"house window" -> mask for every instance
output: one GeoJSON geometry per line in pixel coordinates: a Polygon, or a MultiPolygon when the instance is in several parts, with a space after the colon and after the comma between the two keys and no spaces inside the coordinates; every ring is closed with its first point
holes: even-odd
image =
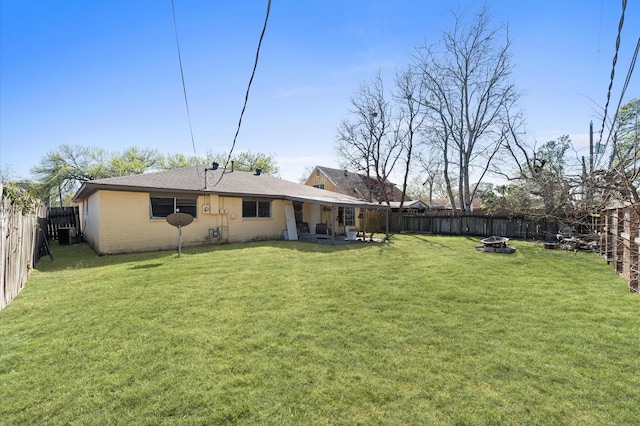
{"type": "Polygon", "coordinates": [[[314,188],[323,189],[324,191],[325,187],[324,183],[319,183],[321,184],[314,184],[313,186],[314,188]]]}
{"type": "Polygon", "coordinates": [[[349,226],[355,226],[355,208],[351,207],[339,207],[338,212],[338,221],[340,225],[349,226]]]}
{"type": "Polygon", "coordinates": [[[347,226],[355,226],[355,208],[351,207],[345,207],[344,216],[344,225],[347,226]]]}
{"type": "Polygon", "coordinates": [[[150,214],[152,218],[165,218],[169,215],[176,212],[188,213],[194,217],[197,217],[197,198],[160,197],[151,196],[150,199],[150,214]]]}
{"type": "Polygon", "coordinates": [[[303,222],[303,203],[301,202],[293,202],[294,212],[296,223],[300,223],[303,222]]]}
{"type": "Polygon", "coordinates": [[[243,199],[243,218],[271,218],[271,202],[269,201],[259,200],[243,199]]]}

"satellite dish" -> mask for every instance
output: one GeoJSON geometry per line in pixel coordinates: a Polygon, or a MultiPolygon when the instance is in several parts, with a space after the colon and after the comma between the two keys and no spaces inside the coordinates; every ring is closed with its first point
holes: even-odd
{"type": "Polygon", "coordinates": [[[182,226],[186,226],[192,223],[193,220],[193,216],[187,213],[177,212],[179,213],[175,213],[169,214],[166,218],[166,220],[169,224],[178,228],[178,254],[181,255],[181,230],[182,226]]]}
{"type": "Polygon", "coordinates": [[[173,226],[179,227],[184,226],[191,224],[193,220],[193,216],[187,213],[178,212],[180,213],[174,213],[170,214],[166,217],[166,221],[173,226]]]}

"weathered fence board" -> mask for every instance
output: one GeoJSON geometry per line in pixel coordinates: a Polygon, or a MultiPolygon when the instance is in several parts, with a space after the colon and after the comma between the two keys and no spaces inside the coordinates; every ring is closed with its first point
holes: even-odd
{"type": "Polygon", "coordinates": [[[535,239],[546,239],[547,221],[543,219],[535,221],[522,216],[488,215],[484,213],[468,213],[457,216],[447,214],[409,215],[398,212],[392,212],[390,219],[390,226],[391,232],[405,232],[428,233],[450,235],[469,235],[486,236],[497,235],[512,238],[535,239]]]}
{"type": "Polygon", "coordinates": [[[47,225],[48,221],[44,214],[42,216],[38,215],[37,221],[36,240],[33,261],[33,265],[36,265],[42,256],[49,255],[53,259],[48,243],[47,234],[47,225]]]}
{"type": "Polygon", "coordinates": [[[37,207],[33,213],[23,214],[20,208],[12,204],[10,200],[2,195],[2,187],[0,183],[0,310],[4,309],[8,304],[22,289],[26,283],[33,268],[35,255],[38,250],[37,242],[38,224],[38,217],[44,217],[45,210],[37,207]]]}
{"type": "Polygon", "coordinates": [[[619,274],[627,280],[630,291],[639,292],[638,282],[640,273],[639,253],[640,243],[640,205],[613,205],[602,213],[602,219],[603,227],[600,242],[600,253],[615,270],[619,274]]]}

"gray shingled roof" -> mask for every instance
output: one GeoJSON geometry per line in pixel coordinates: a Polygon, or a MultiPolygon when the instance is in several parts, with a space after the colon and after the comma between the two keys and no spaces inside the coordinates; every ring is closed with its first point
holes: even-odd
{"type": "MultiPolygon", "coordinates": [[[[421,200],[406,200],[403,204],[403,208],[408,209],[424,209],[429,208],[429,205],[424,202],[421,200]]],[[[400,208],[400,201],[392,201],[394,202],[390,202],[390,207],[393,208],[400,208]]]]}
{"type": "MultiPolygon", "coordinates": [[[[336,187],[342,194],[350,195],[363,200],[367,199],[369,195],[369,187],[371,187],[373,199],[383,202],[384,198],[380,192],[378,183],[375,177],[367,178],[367,176],[345,170],[332,169],[327,167],[316,166],[336,187]]],[[[394,184],[389,182],[387,185],[387,192],[389,197],[389,201],[400,201],[403,192],[394,184]]],[[[410,200],[410,197],[405,197],[405,201],[410,200]]]]}
{"type": "Polygon", "coordinates": [[[252,197],[258,197],[308,202],[319,204],[336,206],[385,207],[375,203],[369,203],[353,197],[315,188],[285,180],[265,174],[257,175],[251,172],[223,170],[207,171],[207,182],[205,186],[205,166],[195,166],[186,168],[129,176],[125,176],[95,180],[84,182],[74,197],[74,201],[83,200],[96,191],[103,190],[144,192],[161,193],[165,192],[205,194],[216,194],[225,196],[252,197]]]}

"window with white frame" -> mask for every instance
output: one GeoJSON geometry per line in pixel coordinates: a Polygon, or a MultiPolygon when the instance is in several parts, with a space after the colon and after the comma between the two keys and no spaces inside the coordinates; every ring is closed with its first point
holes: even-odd
{"type": "Polygon", "coordinates": [[[338,221],[340,225],[347,226],[355,226],[355,208],[351,207],[339,207],[338,212],[338,221]]]}
{"type": "Polygon", "coordinates": [[[345,207],[344,216],[344,225],[347,226],[354,226],[356,225],[355,220],[355,208],[353,207],[345,207]]]}

